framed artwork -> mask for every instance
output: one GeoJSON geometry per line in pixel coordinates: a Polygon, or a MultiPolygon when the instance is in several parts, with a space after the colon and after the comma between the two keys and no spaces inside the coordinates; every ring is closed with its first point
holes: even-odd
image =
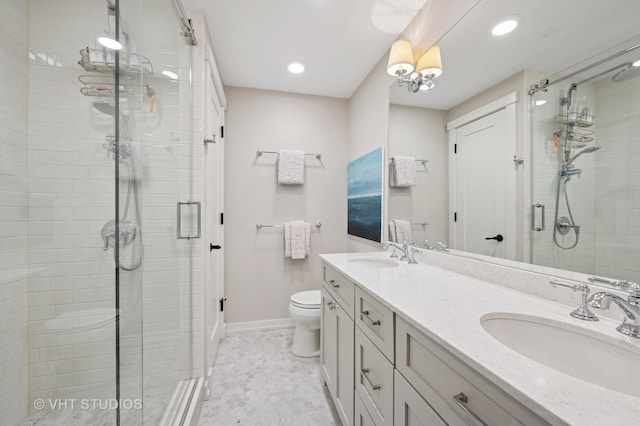
{"type": "Polygon", "coordinates": [[[383,161],[383,146],[349,162],[348,167],[348,234],[382,243],[383,189],[383,178],[384,174],[383,161]]]}

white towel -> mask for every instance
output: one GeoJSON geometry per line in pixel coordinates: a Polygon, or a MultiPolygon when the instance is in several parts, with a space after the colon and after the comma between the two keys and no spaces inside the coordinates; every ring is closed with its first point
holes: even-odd
{"type": "Polygon", "coordinates": [[[284,226],[284,237],[285,253],[285,257],[291,257],[291,240],[290,223],[285,223],[284,226]]]}
{"type": "Polygon", "coordinates": [[[392,219],[391,221],[388,222],[389,232],[389,241],[394,242],[398,242],[397,239],[397,235],[395,223],[392,219]]]}
{"type": "Polygon", "coordinates": [[[302,221],[292,221],[290,224],[290,232],[291,254],[291,260],[304,259],[306,255],[305,223],[302,221]]]}
{"type": "Polygon", "coordinates": [[[278,160],[278,184],[304,184],[304,151],[288,150],[280,150],[278,160]]]}
{"type": "Polygon", "coordinates": [[[411,234],[411,227],[410,222],[404,220],[394,219],[393,221],[395,225],[397,242],[400,243],[405,243],[403,242],[411,243],[412,239],[411,234]]]}
{"type": "Polygon", "coordinates": [[[392,186],[401,187],[412,186],[416,186],[416,165],[415,158],[406,156],[394,156],[392,159],[392,170],[390,182],[392,186]]]}

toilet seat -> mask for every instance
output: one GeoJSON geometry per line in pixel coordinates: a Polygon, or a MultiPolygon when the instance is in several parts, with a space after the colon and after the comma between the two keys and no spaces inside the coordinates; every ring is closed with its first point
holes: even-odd
{"type": "Polygon", "coordinates": [[[298,308],[307,309],[319,309],[321,305],[321,295],[319,290],[312,290],[310,291],[304,291],[293,294],[290,299],[291,305],[298,308]]]}

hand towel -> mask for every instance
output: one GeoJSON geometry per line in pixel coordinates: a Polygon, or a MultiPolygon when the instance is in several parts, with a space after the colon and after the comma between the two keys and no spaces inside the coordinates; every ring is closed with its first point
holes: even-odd
{"type": "Polygon", "coordinates": [[[391,186],[401,187],[414,186],[416,185],[416,165],[415,158],[406,156],[393,156],[392,161],[391,186]]]}
{"type": "Polygon", "coordinates": [[[306,248],[305,227],[305,223],[302,221],[292,221],[290,224],[291,257],[292,260],[300,259],[304,259],[306,255],[306,248]]]}
{"type": "Polygon", "coordinates": [[[291,240],[290,223],[285,223],[284,226],[285,253],[285,257],[291,257],[291,240]]]}
{"type": "Polygon", "coordinates": [[[278,160],[278,184],[304,184],[304,151],[288,150],[280,150],[278,160]]]}
{"type": "Polygon", "coordinates": [[[412,239],[411,234],[411,227],[410,222],[404,220],[394,219],[393,221],[395,225],[396,231],[397,242],[400,243],[405,243],[403,242],[411,243],[412,239]]]}
{"type": "Polygon", "coordinates": [[[391,221],[388,222],[389,232],[389,241],[394,242],[398,242],[397,239],[397,235],[395,223],[392,219],[391,221]]]}
{"type": "Polygon", "coordinates": [[[305,254],[306,256],[310,256],[310,242],[311,224],[305,222],[304,226],[305,238],[305,254]]]}

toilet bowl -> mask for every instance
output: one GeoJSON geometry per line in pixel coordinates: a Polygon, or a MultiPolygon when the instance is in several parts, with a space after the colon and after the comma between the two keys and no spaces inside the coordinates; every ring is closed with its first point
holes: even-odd
{"type": "Polygon", "coordinates": [[[320,333],[321,295],[320,290],[300,292],[293,294],[290,299],[289,310],[290,316],[296,321],[296,328],[291,351],[295,355],[301,357],[310,357],[319,356],[320,352],[320,333]]]}

